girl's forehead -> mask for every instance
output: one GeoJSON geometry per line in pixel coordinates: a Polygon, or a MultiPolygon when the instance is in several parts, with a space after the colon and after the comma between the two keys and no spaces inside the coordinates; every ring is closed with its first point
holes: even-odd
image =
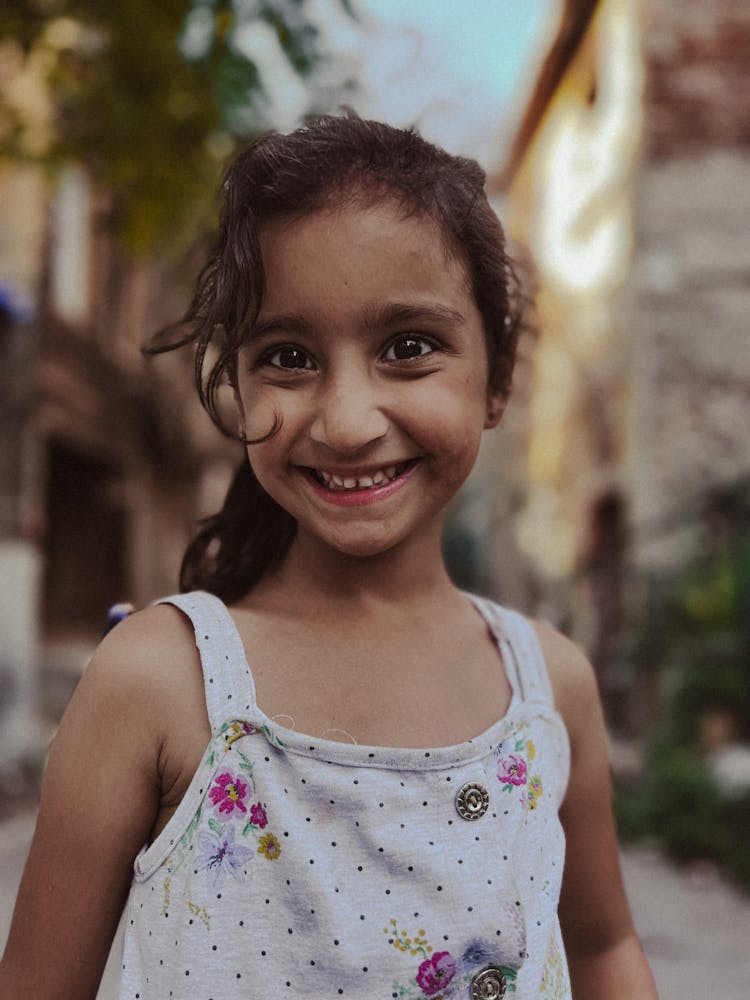
{"type": "Polygon", "coordinates": [[[404,316],[406,309],[414,322],[417,315],[464,317],[483,325],[464,260],[447,250],[440,227],[428,216],[404,213],[403,206],[394,200],[372,203],[359,201],[327,206],[310,212],[269,222],[261,232],[264,278],[257,322],[262,326],[275,317],[305,316],[313,325],[344,325],[367,316],[372,327],[372,316],[404,316]]]}
{"type": "Polygon", "coordinates": [[[432,221],[427,214],[408,210],[395,196],[375,198],[356,191],[342,191],[339,197],[331,193],[319,203],[301,208],[297,211],[271,217],[261,222],[259,228],[261,235],[268,231],[293,231],[315,220],[326,221],[333,225],[342,219],[368,218],[374,215],[380,215],[391,220],[394,225],[401,221],[424,216],[426,222],[432,221]]]}
{"type": "Polygon", "coordinates": [[[392,238],[394,248],[409,234],[418,234],[418,239],[426,252],[440,255],[444,263],[457,264],[467,273],[466,259],[436,219],[427,210],[412,205],[395,193],[376,196],[364,190],[354,189],[341,191],[337,196],[331,195],[320,204],[299,212],[271,218],[261,223],[259,227],[260,246],[265,266],[272,262],[269,258],[292,251],[296,248],[303,233],[311,240],[317,239],[325,244],[328,237],[345,230],[351,237],[372,232],[375,227],[392,238]]]}

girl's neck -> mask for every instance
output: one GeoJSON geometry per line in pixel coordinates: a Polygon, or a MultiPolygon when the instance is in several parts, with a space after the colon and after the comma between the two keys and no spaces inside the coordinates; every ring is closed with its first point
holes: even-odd
{"type": "Polygon", "coordinates": [[[455,596],[456,590],[448,575],[442,556],[440,539],[424,540],[417,552],[414,546],[401,546],[373,556],[352,556],[318,544],[304,536],[298,536],[280,566],[266,574],[252,592],[251,600],[273,601],[275,596],[282,598],[284,603],[300,601],[310,611],[316,606],[329,606],[333,603],[353,609],[421,603],[429,600],[434,608],[434,602],[455,596]]]}

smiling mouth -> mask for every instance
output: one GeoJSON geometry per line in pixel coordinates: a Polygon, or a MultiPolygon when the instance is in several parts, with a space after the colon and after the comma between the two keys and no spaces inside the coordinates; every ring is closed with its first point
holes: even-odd
{"type": "Polygon", "coordinates": [[[382,467],[372,472],[356,476],[334,473],[321,469],[307,468],[308,472],[317,483],[330,491],[339,492],[358,491],[374,489],[385,486],[398,478],[416,464],[417,459],[411,459],[400,463],[382,467]]]}

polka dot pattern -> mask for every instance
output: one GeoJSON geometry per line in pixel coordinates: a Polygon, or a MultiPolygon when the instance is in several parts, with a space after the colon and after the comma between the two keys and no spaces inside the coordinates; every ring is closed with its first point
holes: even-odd
{"type": "Polygon", "coordinates": [[[543,997],[551,953],[556,961],[555,989],[567,980],[556,912],[565,849],[557,812],[568,778],[569,750],[565,729],[552,704],[548,678],[533,630],[521,617],[487,602],[476,601],[497,639],[515,695],[508,714],[486,732],[458,746],[414,750],[356,746],[314,739],[272,724],[256,705],[253,679],[231,617],[218,599],[198,593],[168,599],[192,619],[201,658],[213,738],[184,798],[164,832],[137,859],[128,908],[120,998],[236,998],[273,992],[291,996],[363,998],[429,995],[430,983],[454,982],[457,996],[469,996],[473,977],[490,963],[502,968],[518,999],[543,997]],[[470,781],[487,788],[491,806],[479,820],[465,821],[456,810],[456,791],[470,781]]]}

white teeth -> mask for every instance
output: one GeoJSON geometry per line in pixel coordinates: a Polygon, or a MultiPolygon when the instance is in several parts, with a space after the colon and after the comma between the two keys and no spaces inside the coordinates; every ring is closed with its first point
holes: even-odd
{"type": "Polygon", "coordinates": [[[360,477],[342,476],[323,470],[316,470],[317,477],[328,489],[337,490],[367,489],[382,485],[394,479],[397,474],[398,466],[393,465],[376,471],[370,475],[364,475],[360,477]]]}

